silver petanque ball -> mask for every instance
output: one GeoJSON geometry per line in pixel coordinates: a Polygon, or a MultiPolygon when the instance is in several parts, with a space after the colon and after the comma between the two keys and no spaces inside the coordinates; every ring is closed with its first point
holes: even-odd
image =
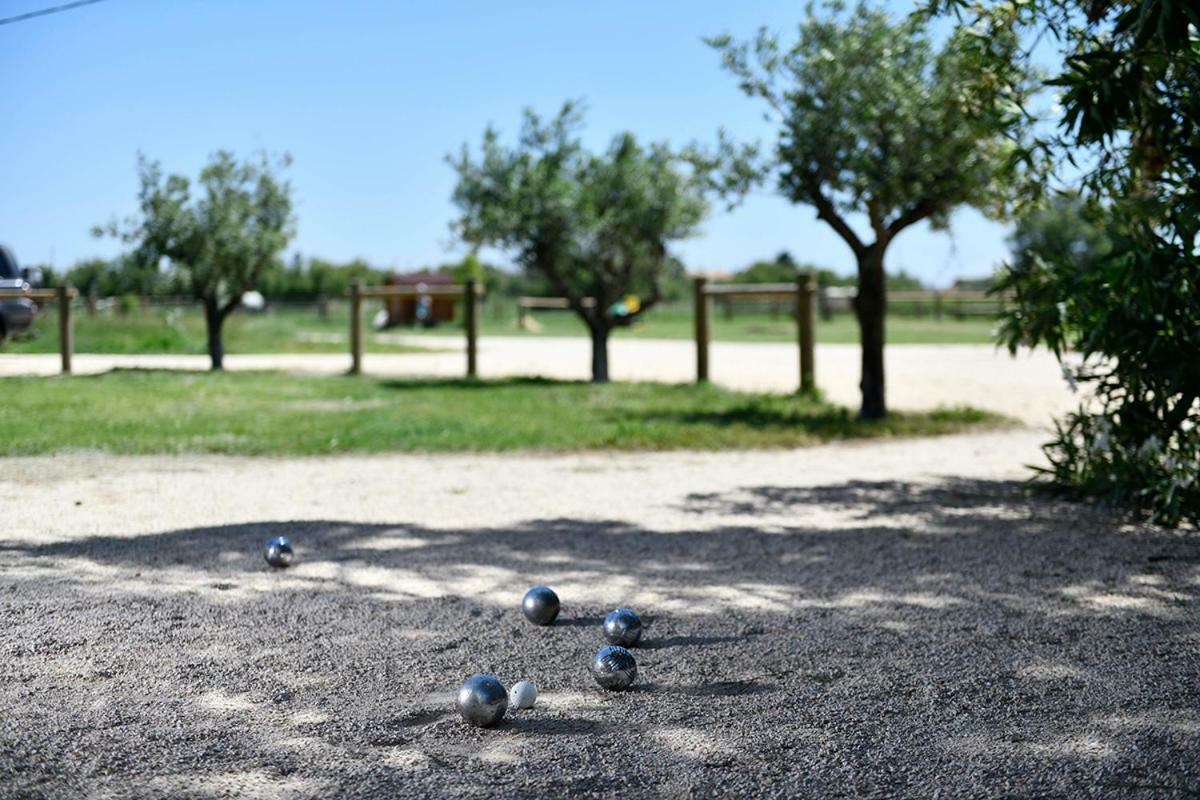
{"type": "Polygon", "coordinates": [[[274,567],[280,568],[289,566],[294,558],[294,551],[290,540],[286,537],[279,536],[272,539],[265,544],[264,557],[268,564],[274,567]]]}
{"type": "Polygon", "coordinates": [[[508,706],[508,694],[505,688],[495,676],[476,674],[467,679],[459,689],[456,702],[457,708],[464,721],[477,727],[487,727],[495,724],[503,718],[508,706]]]}
{"type": "Polygon", "coordinates": [[[556,593],[547,586],[539,585],[528,590],[524,596],[522,603],[522,610],[526,618],[531,622],[538,625],[551,625],[558,615],[560,608],[560,602],[556,593]]]}
{"type": "Polygon", "coordinates": [[[631,686],[636,678],[637,670],[636,660],[631,652],[624,647],[612,645],[601,649],[593,659],[591,667],[594,678],[602,688],[618,691],[623,690],[631,686]]]}
{"type": "Polygon", "coordinates": [[[637,645],[641,638],[643,627],[639,616],[629,608],[618,608],[607,615],[604,622],[604,635],[609,644],[631,647],[637,645]]]}

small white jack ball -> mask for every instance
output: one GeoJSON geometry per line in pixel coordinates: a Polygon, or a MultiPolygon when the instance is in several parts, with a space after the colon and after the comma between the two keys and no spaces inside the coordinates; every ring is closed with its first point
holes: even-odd
{"type": "Polygon", "coordinates": [[[513,706],[518,709],[528,709],[534,706],[537,696],[537,691],[533,683],[529,681],[520,681],[511,687],[510,692],[510,701],[513,706]]]}

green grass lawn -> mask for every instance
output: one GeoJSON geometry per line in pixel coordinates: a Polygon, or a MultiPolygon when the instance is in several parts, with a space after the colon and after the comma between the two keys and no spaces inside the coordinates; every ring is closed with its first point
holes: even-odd
{"type": "MultiPolygon", "coordinates": [[[[203,354],[207,352],[206,329],[198,307],[152,308],[120,314],[109,308],[92,316],[77,308],[74,315],[75,352],[113,354],[203,354]]],[[[314,309],[286,309],[259,314],[236,312],[224,323],[224,341],[226,353],[349,353],[347,306],[335,306],[326,319],[320,318],[314,309]]],[[[57,315],[52,306],[38,317],[32,335],[0,342],[0,353],[50,353],[58,351],[57,315]]],[[[364,347],[367,352],[394,353],[421,351],[427,348],[388,341],[394,337],[374,332],[364,326],[364,347]]],[[[429,349],[440,347],[432,339],[429,349]]]]}
{"type": "MultiPolygon", "coordinates": [[[[892,315],[886,321],[888,344],[992,344],[996,320],[984,317],[970,317],[960,320],[947,317],[940,321],[927,317],[892,315]]],[[[711,319],[712,338],[718,341],[765,342],[791,342],[796,340],[797,330],[795,323],[784,314],[774,315],[764,311],[739,313],[727,318],[719,309],[714,309],[711,319]]],[[[626,329],[618,329],[615,335],[643,338],[692,339],[694,335],[694,321],[690,307],[668,306],[650,311],[640,323],[626,329]]],[[[576,315],[569,311],[537,312],[533,317],[540,328],[539,333],[523,335],[564,336],[588,335],[586,329],[576,315]]],[[[858,324],[851,314],[837,314],[830,320],[816,320],[815,330],[818,343],[859,343],[858,324]]],[[[519,334],[514,319],[501,320],[485,319],[483,332],[519,334]]]]}
{"type": "MultiPolygon", "coordinates": [[[[81,353],[132,354],[202,354],[207,350],[204,323],[198,307],[165,309],[160,307],[121,315],[110,309],[91,316],[79,309],[75,315],[75,351],[81,353]]],[[[324,320],[314,310],[281,307],[262,314],[234,313],[226,323],[225,344],[227,353],[348,353],[348,305],[336,302],[324,320]]],[[[994,320],[986,318],[932,320],[927,317],[892,315],[887,321],[888,344],[947,343],[991,343],[994,320]]],[[[575,315],[569,311],[537,313],[534,318],[541,330],[536,333],[519,330],[515,319],[515,301],[504,299],[490,302],[481,313],[481,335],[562,336],[587,336],[587,331],[575,315]]],[[[794,342],[797,328],[784,314],[773,315],[765,310],[739,312],[729,319],[716,307],[712,319],[713,338],[721,341],[794,342]]],[[[691,309],[685,305],[668,305],[651,310],[638,325],[615,331],[615,337],[690,339],[694,336],[691,309]]],[[[458,346],[439,342],[440,338],[464,336],[459,324],[448,324],[426,331],[402,329],[376,333],[364,325],[364,342],[367,352],[404,353],[422,348],[396,342],[396,334],[417,334],[427,339],[431,348],[458,346]]],[[[57,351],[57,317],[52,307],[38,318],[33,336],[0,343],[0,353],[49,353],[57,351]]],[[[858,343],[858,326],[849,314],[837,314],[831,321],[817,320],[816,330],[818,343],[858,343]]],[[[368,323],[378,306],[368,304],[363,317],[368,323]]]]}
{"type": "Polygon", "coordinates": [[[400,451],[623,450],[767,448],[808,446],[832,440],[941,434],[1007,424],[1005,419],[974,409],[939,410],[920,414],[897,414],[883,423],[858,423],[850,410],[805,397],[734,392],[711,386],[617,383],[605,385],[525,379],[494,381],[417,380],[401,381],[263,373],[196,373],[126,370],[91,377],[9,378],[1,380],[5,400],[0,405],[0,456],[94,450],[121,453],[222,453],[278,455],[400,451]]]}

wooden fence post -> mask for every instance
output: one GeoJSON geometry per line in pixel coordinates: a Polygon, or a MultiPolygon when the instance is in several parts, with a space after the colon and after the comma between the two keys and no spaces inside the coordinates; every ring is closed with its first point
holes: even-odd
{"type": "Polygon", "coordinates": [[[473,378],[477,376],[477,346],[478,330],[477,307],[477,286],[475,278],[471,278],[466,281],[464,299],[464,311],[467,341],[467,376],[473,378]]]}
{"type": "Polygon", "coordinates": [[[354,375],[361,374],[362,368],[362,309],[361,282],[358,278],[351,280],[350,289],[350,340],[352,361],[350,373],[354,375]]]}
{"type": "Polygon", "coordinates": [[[59,330],[61,361],[61,370],[63,374],[71,374],[72,370],[73,338],[73,327],[71,317],[71,297],[73,293],[68,285],[57,286],[57,298],[59,321],[59,330]]]}
{"type": "Polygon", "coordinates": [[[698,383],[709,381],[709,341],[710,337],[709,320],[709,310],[710,302],[706,291],[708,279],[704,277],[696,277],[694,281],[694,313],[696,352],[696,379],[698,383]]]}
{"type": "Polygon", "coordinates": [[[810,393],[816,391],[815,374],[815,356],[813,314],[813,299],[817,285],[813,275],[810,271],[798,274],[796,290],[796,305],[800,358],[800,393],[810,393]]]}
{"type": "Polygon", "coordinates": [[[941,292],[935,292],[933,296],[933,318],[940,322],[943,318],[943,302],[941,292]]]}

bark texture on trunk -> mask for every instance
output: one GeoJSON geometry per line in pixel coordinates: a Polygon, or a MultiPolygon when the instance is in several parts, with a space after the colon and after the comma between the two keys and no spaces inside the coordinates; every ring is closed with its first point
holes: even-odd
{"type": "Polygon", "coordinates": [[[216,302],[205,301],[205,318],[206,322],[208,350],[211,362],[211,369],[215,371],[223,370],[223,362],[224,352],[222,334],[222,329],[224,317],[219,306],[216,302]]]}
{"type": "Polygon", "coordinates": [[[590,330],[591,334],[592,356],[591,366],[593,383],[605,383],[609,381],[607,344],[610,330],[602,326],[593,326],[590,330]]]}
{"type": "Polygon", "coordinates": [[[883,248],[877,245],[867,249],[858,260],[858,291],[855,303],[855,309],[860,329],[861,341],[861,382],[862,402],[859,417],[864,420],[884,419],[887,415],[884,361],[886,294],[883,260],[883,248]]]}

